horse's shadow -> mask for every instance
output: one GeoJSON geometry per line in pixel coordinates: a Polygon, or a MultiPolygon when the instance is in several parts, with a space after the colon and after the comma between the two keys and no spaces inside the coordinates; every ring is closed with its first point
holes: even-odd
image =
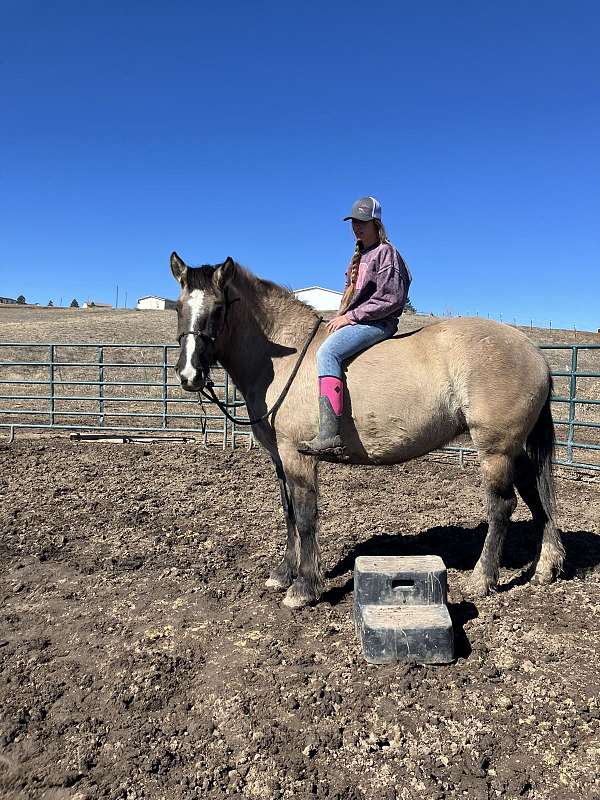
{"type": "MultiPolygon", "coordinates": [[[[327,579],[334,579],[349,573],[349,577],[343,584],[332,587],[322,596],[323,600],[337,606],[353,589],[353,572],[355,559],[360,556],[392,556],[439,555],[448,568],[464,572],[472,570],[479,558],[487,531],[487,523],[482,523],[472,529],[455,526],[435,526],[416,535],[404,536],[392,533],[375,534],[348,551],[327,574],[327,579]]],[[[501,562],[503,567],[521,572],[499,587],[499,592],[505,592],[530,580],[540,538],[531,522],[512,522],[507,533],[501,562]]],[[[600,536],[588,531],[563,531],[562,536],[565,549],[565,559],[562,580],[571,580],[593,571],[600,565],[600,536]]],[[[477,608],[472,602],[464,601],[457,603],[449,603],[448,607],[454,625],[456,657],[468,657],[471,648],[463,628],[464,624],[478,615],[477,608]]]]}

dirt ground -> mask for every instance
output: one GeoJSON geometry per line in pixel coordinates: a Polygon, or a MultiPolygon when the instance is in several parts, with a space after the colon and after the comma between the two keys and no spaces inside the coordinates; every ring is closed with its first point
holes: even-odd
{"type": "Polygon", "coordinates": [[[566,576],[551,587],[533,587],[525,581],[535,544],[523,505],[517,507],[506,549],[499,593],[474,603],[467,593],[467,579],[480,551],[485,530],[477,469],[428,459],[381,469],[324,465],[321,473],[322,545],[329,586],[321,604],[295,613],[281,606],[281,595],[263,587],[270,565],[283,548],[283,520],[271,466],[263,452],[205,450],[199,446],[85,444],[38,438],[0,446],[0,797],[87,800],[95,798],[175,800],[192,798],[386,800],[397,798],[518,798],[564,800],[600,797],[600,483],[588,477],[558,479],[559,516],[567,552],[566,576]],[[352,566],[358,554],[440,554],[447,566],[458,659],[451,666],[369,666],[363,659],[352,625],[352,566]]]}

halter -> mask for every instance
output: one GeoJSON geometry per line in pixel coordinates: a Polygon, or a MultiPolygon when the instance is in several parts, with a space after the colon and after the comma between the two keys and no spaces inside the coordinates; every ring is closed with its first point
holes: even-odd
{"type": "Polygon", "coordinates": [[[194,330],[184,331],[177,337],[177,341],[180,347],[181,345],[181,339],[187,335],[191,335],[197,338],[199,337],[207,340],[214,346],[217,338],[224,328],[227,321],[227,314],[229,309],[234,303],[240,301],[239,296],[230,300],[225,288],[224,295],[224,309],[223,319],[218,331],[213,335],[209,334],[207,330],[195,331],[194,330]]]}
{"type": "Polygon", "coordinates": [[[258,418],[251,420],[244,420],[236,419],[228,412],[228,408],[235,408],[245,403],[223,403],[216,395],[214,391],[214,384],[210,376],[210,369],[217,362],[214,358],[214,349],[217,338],[225,327],[227,320],[227,313],[231,305],[240,300],[239,296],[230,300],[225,289],[224,297],[225,301],[225,309],[221,325],[215,335],[209,334],[207,330],[197,331],[184,331],[176,338],[180,347],[183,336],[190,335],[205,340],[212,345],[213,350],[209,356],[205,347],[199,358],[202,367],[205,387],[207,391],[203,389],[198,392],[199,401],[202,405],[201,396],[217,405],[224,415],[231,421],[241,425],[252,425],[265,420],[273,414],[283,402],[301,365],[307,351],[318,330],[323,318],[318,316],[310,333],[300,353],[288,380],[280,395],[271,408],[264,414],[258,418]]]}
{"type": "Polygon", "coordinates": [[[181,345],[181,340],[184,336],[188,335],[192,335],[196,338],[200,338],[208,340],[211,344],[215,345],[216,338],[219,334],[212,336],[204,331],[184,331],[177,337],[177,341],[180,347],[181,345]]]}

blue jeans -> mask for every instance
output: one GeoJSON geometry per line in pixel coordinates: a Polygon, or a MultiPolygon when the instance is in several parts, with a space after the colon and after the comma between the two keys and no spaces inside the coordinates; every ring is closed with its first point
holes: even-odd
{"type": "Polygon", "coordinates": [[[319,377],[330,376],[342,379],[343,375],[342,363],[355,354],[377,343],[394,335],[396,331],[396,325],[390,325],[390,320],[365,324],[348,325],[331,333],[317,351],[317,365],[319,377]]]}

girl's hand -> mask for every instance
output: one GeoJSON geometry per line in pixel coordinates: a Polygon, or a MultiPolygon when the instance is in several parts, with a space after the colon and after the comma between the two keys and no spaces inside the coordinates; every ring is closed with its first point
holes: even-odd
{"type": "Polygon", "coordinates": [[[326,324],[326,328],[328,332],[333,332],[350,324],[352,324],[346,315],[341,315],[333,318],[326,324]]]}

